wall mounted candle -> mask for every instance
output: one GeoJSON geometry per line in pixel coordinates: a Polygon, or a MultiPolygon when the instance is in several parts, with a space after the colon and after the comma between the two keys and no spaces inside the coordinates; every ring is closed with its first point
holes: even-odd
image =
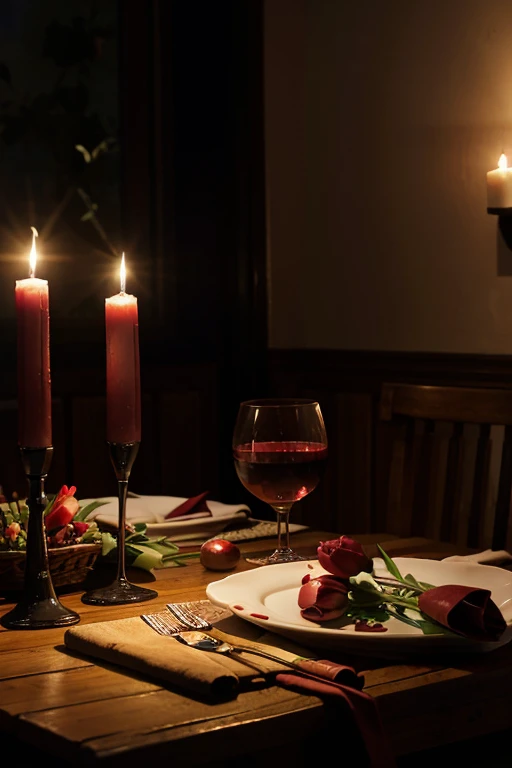
{"type": "Polygon", "coordinates": [[[28,278],[16,281],[15,294],[17,321],[17,376],[18,398],[18,442],[20,446],[38,448],[50,446],[52,441],[50,360],[49,339],[49,304],[48,281],[35,278],[36,262],[36,229],[32,227],[33,236],[30,257],[30,269],[28,278]]]}
{"type": "Polygon", "coordinates": [[[508,167],[506,155],[502,154],[499,159],[497,169],[487,172],[487,212],[500,215],[512,213],[512,168],[508,167]]]}
{"type": "Polygon", "coordinates": [[[138,324],[138,306],[136,297],[125,293],[126,272],[125,267],[125,258],[123,253],[120,270],[121,292],[105,300],[106,338],[106,394],[107,416],[107,441],[111,443],[128,443],[140,441],[141,436],[140,370],[138,324]]]}

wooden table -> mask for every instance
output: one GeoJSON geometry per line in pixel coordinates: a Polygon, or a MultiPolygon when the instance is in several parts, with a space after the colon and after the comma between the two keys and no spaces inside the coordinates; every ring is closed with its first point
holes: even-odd
{"type": "MultiPolygon", "coordinates": [[[[73,656],[63,648],[63,629],[11,631],[0,627],[0,732],[3,758],[24,765],[42,755],[50,756],[52,768],[68,766],[126,766],[157,759],[160,765],[230,765],[244,758],[244,766],[259,765],[271,766],[283,761],[306,766],[316,756],[323,729],[332,727],[324,702],[315,697],[284,691],[280,701],[270,700],[266,689],[241,694],[243,709],[192,702],[187,718],[175,719],[177,692],[118,667],[96,664],[89,658],[73,656]]],[[[467,753],[475,758],[475,739],[500,737],[503,745],[506,730],[512,728],[512,643],[491,653],[432,660],[416,659],[402,663],[352,657],[346,661],[365,673],[365,690],[376,697],[400,765],[427,765],[431,752],[424,753],[425,764],[416,752],[442,747],[446,755],[452,742],[467,742],[467,753]]],[[[82,623],[118,619],[164,608],[166,602],[205,599],[205,585],[227,574],[205,570],[198,562],[185,567],[160,570],[153,585],[160,593],[157,599],[143,604],[113,607],[86,606],[79,601],[83,590],[61,594],[62,603],[80,614],[82,623]]],[[[358,537],[371,557],[377,555],[374,542],[386,542],[385,548],[391,556],[408,555],[439,559],[456,550],[422,539],[403,540],[367,534],[358,537]]],[[[294,546],[309,554],[319,541],[334,537],[332,533],[307,531],[293,535],[294,546]]],[[[254,541],[239,545],[244,553],[268,549],[269,541],[254,541]]],[[[129,575],[132,580],[143,584],[151,574],[133,570],[129,575]]],[[[343,723],[336,723],[336,741],[343,740],[343,723]]],[[[0,599],[0,616],[13,606],[0,599]]],[[[242,560],[237,567],[240,571],[254,567],[242,560]]],[[[495,763],[471,761],[468,765],[490,765],[495,763]]],[[[464,749],[458,744],[455,754],[461,757],[464,749]]],[[[505,761],[510,758],[510,740],[505,761]]]]}

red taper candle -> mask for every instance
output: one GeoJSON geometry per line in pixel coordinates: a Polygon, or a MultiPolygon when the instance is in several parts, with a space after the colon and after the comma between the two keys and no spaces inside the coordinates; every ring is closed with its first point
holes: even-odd
{"type": "Polygon", "coordinates": [[[49,304],[48,281],[35,278],[36,253],[35,242],[37,231],[32,227],[33,239],[30,260],[30,278],[16,281],[15,294],[17,321],[17,350],[18,424],[18,442],[20,446],[36,448],[50,446],[52,442],[50,354],[49,345],[49,304]]]}
{"type": "Polygon", "coordinates": [[[106,394],[107,416],[107,441],[114,443],[127,443],[141,441],[140,368],[138,326],[138,306],[136,297],[125,293],[125,263],[123,254],[121,265],[121,292],[105,300],[106,336],[106,394]]]}

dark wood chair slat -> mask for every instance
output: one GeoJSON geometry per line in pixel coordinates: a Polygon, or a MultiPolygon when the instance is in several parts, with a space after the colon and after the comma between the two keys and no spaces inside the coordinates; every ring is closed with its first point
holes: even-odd
{"type": "Polygon", "coordinates": [[[383,530],[397,533],[402,536],[433,536],[441,540],[475,548],[505,549],[509,539],[512,478],[512,391],[503,389],[432,386],[386,383],[382,387],[379,401],[377,430],[392,436],[390,448],[391,461],[387,475],[378,465],[383,459],[382,451],[376,451],[377,508],[387,510],[383,530]],[[493,427],[505,432],[503,442],[492,438],[493,427]],[[384,493],[385,503],[378,497],[384,493]],[[501,459],[497,454],[501,446],[501,459]]]}

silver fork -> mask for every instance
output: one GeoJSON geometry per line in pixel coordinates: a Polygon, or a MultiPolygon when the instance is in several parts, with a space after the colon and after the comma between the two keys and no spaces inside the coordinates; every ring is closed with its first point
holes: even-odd
{"type": "MultiPolygon", "coordinates": [[[[203,632],[191,627],[194,618],[211,628],[211,624],[197,616],[193,616],[188,626],[184,627],[185,618],[180,618],[181,626],[176,620],[175,616],[165,612],[153,614],[142,614],[141,618],[153,629],[160,634],[173,637],[180,642],[190,647],[200,650],[231,655],[237,655],[244,652],[258,656],[298,671],[303,675],[315,679],[323,679],[304,670],[299,663],[289,661],[265,651],[249,646],[238,644],[233,644],[216,638],[203,632]]],[[[188,616],[187,611],[183,611],[183,617],[188,616]]]]}
{"type": "Polygon", "coordinates": [[[161,613],[147,614],[142,614],[141,619],[161,635],[173,636],[186,629],[186,626],[177,622],[166,612],[159,612],[161,613]]]}
{"type": "Polygon", "coordinates": [[[190,607],[194,603],[167,603],[167,608],[178,622],[184,625],[185,628],[192,630],[207,630],[212,628],[212,624],[202,617],[198,616],[190,607]]]}

